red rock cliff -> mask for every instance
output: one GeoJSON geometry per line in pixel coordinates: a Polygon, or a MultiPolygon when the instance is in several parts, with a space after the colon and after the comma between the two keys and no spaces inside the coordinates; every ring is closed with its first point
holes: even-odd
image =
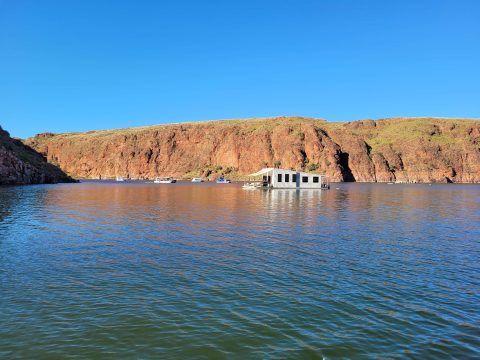
{"type": "Polygon", "coordinates": [[[45,183],[68,182],[73,182],[74,180],[68,176],[59,169],[45,160],[43,156],[24,144],[19,140],[11,138],[8,133],[0,127],[0,185],[19,185],[45,183]]]}
{"type": "Polygon", "coordinates": [[[386,119],[374,121],[370,120],[340,123],[302,117],[278,117],[278,118],[205,122],[155,126],[138,128],[63,134],[40,134],[25,142],[46,156],[49,161],[59,166],[62,170],[79,178],[112,178],[118,175],[135,179],[149,179],[165,175],[180,177],[213,176],[218,173],[226,173],[233,177],[248,174],[266,166],[279,165],[284,168],[298,169],[328,174],[333,181],[354,181],[475,182],[480,182],[480,121],[459,119],[415,118],[386,119]]]}

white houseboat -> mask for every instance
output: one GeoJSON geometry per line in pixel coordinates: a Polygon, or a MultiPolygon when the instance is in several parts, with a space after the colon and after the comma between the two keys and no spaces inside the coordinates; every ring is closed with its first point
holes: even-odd
{"type": "Polygon", "coordinates": [[[251,182],[252,186],[271,188],[276,188],[285,189],[289,188],[294,189],[329,189],[329,185],[328,178],[324,175],[296,171],[277,168],[265,168],[257,172],[249,175],[249,177],[253,178],[251,182]]]}

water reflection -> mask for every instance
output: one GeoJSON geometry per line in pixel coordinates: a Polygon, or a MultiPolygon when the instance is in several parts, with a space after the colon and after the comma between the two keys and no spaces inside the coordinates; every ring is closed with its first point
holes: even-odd
{"type": "Polygon", "coordinates": [[[11,187],[0,187],[0,224],[4,219],[4,218],[10,215],[12,210],[12,207],[15,202],[16,194],[12,189],[11,187]]]}
{"type": "Polygon", "coordinates": [[[479,338],[475,330],[479,320],[480,186],[452,186],[341,184],[329,190],[300,190],[246,191],[235,185],[177,183],[173,185],[88,182],[79,184],[0,188],[0,309],[0,357],[94,356],[130,353],[134,343],[144,357],[216,357],[236,355],[247,357],[374,357],[392,354],[403,356],[406,348],[413,357],[447,356],[441,341],[449,341],[448,355],[455,357],[473,357],[479,338]]]}

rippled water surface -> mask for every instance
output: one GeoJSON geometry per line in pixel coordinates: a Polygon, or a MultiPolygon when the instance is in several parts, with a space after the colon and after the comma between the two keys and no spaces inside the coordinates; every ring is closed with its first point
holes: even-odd
{"type": "Polygon", "coordinates": [[[476,358],[480,351],[480,185],[412,185],[346,184],[334,185],[330,191],[306,190],[245,191],[237,184],[224,185],[180,183],[168,185],[87,182],[72,184],[0,188],[0,358],[102,357],[181,358],[417,358],[476,358]]]}

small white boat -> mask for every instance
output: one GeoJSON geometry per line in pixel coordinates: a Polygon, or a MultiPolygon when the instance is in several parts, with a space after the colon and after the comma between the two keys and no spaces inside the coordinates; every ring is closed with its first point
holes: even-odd
{"type": "Polygon", "coordinates": [[[116,179],[117,182],[121,182],[125,181],[123,177],[119,176],[117,176],[116,179]]]}
{"type": "Polygon", "coordinates": [[[219,177],[216,181],[216,183],[221,184],[227,184],[232,182],[228,179],[225,179],[224,176],[219,177]]]}
{"type": "Polygon", "coordinates": [[[165,184],[172,183],[176,183],[176,179],[170,178],[171,177],[167,177],[165,178],[156,178],[154,181],[154,183],[159,184],[165,184]]]}
{"type": "Polygon", "coordinates": [[[262,188],[262,183],[256,182],[258,183],[252,182],[246,182],[242,187],[242,188],[247,190],[254,189],[258,189],[262,188]]]}
{"type": "Polygon", "coordinates": [[[190,181],[194,183],[200,183],[205,181],[201,178],[194,178],[190,181]]]}

